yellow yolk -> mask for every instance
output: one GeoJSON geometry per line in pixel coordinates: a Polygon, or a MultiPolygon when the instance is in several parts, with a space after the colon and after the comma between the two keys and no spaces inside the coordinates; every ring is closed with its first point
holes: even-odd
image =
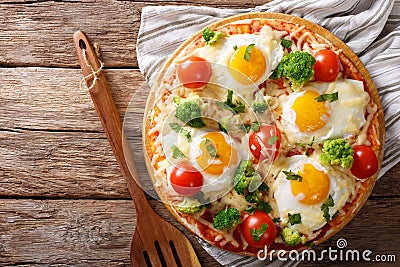
{"type": "Polygon", "coordinates": [[[330,181],[329,176],[322,171],[317,170],[312,164],[305,164],[303,169],[297,173],[302,177],[302,181],[296,180],[291,180],[291,189],[294,196],[301,194],[305,197],[298,202],[308,205],[312,205],[320,203],[325,200],[328,196],[330,187],[330,181]]]}
{"type": "Polygon", "coordinates": [[[200,167],[206,172],[210,174],[216,175],[220,175],[224,172],[224,168],[232,164],[237,164],[238,159],[236,150],[227,143],[223,134],[217,132],[213,132],[205,135],[202,140],[200,144],[201,155],[195,159],[200,167]]]}
{"type": "Polygon", "coordinates": [[[228,65],[230,69],[231,75],[239,82],[243,84],[250,84],[260,79],[265,72],[266,68],[266,62],[262,52],[257,47],[253,47],[250,52],[250,59],[248,62],[244,57],[247,46],[243,46],[236,49],[236,50],[229,60],[228,65]]]}
{"type": "Polygon", "coordinates": [[[326,122],[322,119],[325,116],[329,116],[329,113],[326,106],[325,107],[325,102],[318,102],[314,99],[320,96],[317,92],[313,91],[306,91],[303,96],[298,97],[294,102],[292,108],[296,114],[296,124],[301,132],[314,132],[324,127],[326,122]]]}

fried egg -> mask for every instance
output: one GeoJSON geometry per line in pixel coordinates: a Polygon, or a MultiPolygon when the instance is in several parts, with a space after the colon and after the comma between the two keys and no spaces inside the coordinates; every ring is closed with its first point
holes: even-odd
{"type": "Polygon", "coordinates": [[[310,142],[315,136],[315,142],[320,143],[324,140],[331,138],[349,138],[358,133],[360,129],[365,123],[365,112],[369,99],[369,95],[364,91],[364,87],[362,81],[352,80],[351,79],[329,83],[316,82],[310,83],[299,92],[295,92],[289,95],[283,105],[281,120],[283,131],[287,136],[289,142],[294,143],[299,143],[310,142]],[[323,94],[330,94],[338,92],[338,100],[331,102],[327,101],[323,102],[317,102],[316,98],[323,94]]]}
{"type": "Polygon", "coordinates": [[[221,39],[216,43],[212,45],[207,45],[194,51],[194,55],[201,57],[212,63],[212,74],[210,82],[230,89],[243,96],[246,100],[250,101],[252,99],[248,99],[257,88],[257,86],[269,77],[282,59],[284,53],[283,48],[280,44],[280,36],[273,31],[270,27],[264,26],[258,34],[238,34],[226,37],[221,39]],[[246,50],[248,50],[249,58],[245,59],[246,50]],[[254,44],[251,49],[249,49],[251,44],[254,44]]]}
{"type": "Polygon", "coordinates": [[[297,155],[287,158],[280,158],[278,163],[282,169],[277,178],[273,184],[272,188],[280,219],[283,225],[287,225],[294,230],[305,233],[320,229],[326,224],[321,207],[331,195],[334,202],[334,206],[329,208],[329,214],[332,216],[345,205],[351,194],[351,187],[354,186],[352,181],[349,181],[338,174],[328,170],[319,163],[316,156],[309,157],[302,155],[297,155]],[[288,214],[301,214],[301,223],[293,225],[288,224],[288,214]],[[291,172],[302,177],[302,181],[296,180],[288,180],[286,175],[283,171],[291,172]]]}
{"type": "Polygon", "coordinates": [[[191,133],[191,139],[189,140],[184,136],[171,132],[163,137],[163,145],[164,151],[171,164],[172,168],[177,163],[183,160],[188,160],[196,169],[202,173],[204,180],[204,184],[201,191],[205,193],[214,192],[216,198],[230,191],[233,186],[233,176],[241,160],[250,158],[245,136],[241,141],[235,140],[227,134],[223,132],[210,129],[190,129],[191,133]],[[175,146],[182,152],[185,157],[177,159],[172,158],[174,147],[175,146]]]}

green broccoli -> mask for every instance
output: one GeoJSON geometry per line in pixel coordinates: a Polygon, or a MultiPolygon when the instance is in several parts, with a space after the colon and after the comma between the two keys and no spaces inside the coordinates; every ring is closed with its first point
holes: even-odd
{"type": "Polygon", "coordinates": [[[257,203],[259,202],[261,197],[262,197],[262,193],[259,191],[257,190],[253,192],[248,194],[245,198],[247,202],[252,203],[257,203]]]}
{"type": "Polygon", "coordinates": [[[188,214],[192,214],[196,213],[200,210],[202,206],[200,202],[197,199],[185,197],[183,201],[178,205],[178,211],[182,213],[188,214]]]}
{"type": "Polygon", "coordinates": [[[323,152],[320,156],[320,160],[322,164],[327,165],[340,165],[344,168],[348,169],[351,168],[354,160],[353,157],[354,151],[346,140],[342,139],[335,139],[331,140],[326,140],[323,144],[322,152],[323,152]]]}
{"type": "Polygon", "coordinates": [[[202,35],[203,39],[206,44],[211,45],[215,43],[225,35],[221,32],[215,32],[210,29],[208,27],[203,30],[202,35]]]}
{"type": "Polygon", "coordinates": [[[240,162],[239,166],[236,171],[234,177],[234,188],[236,192],[240,195],[243,195],[248,189],[248,187],[250,183],[253,179],[257,179],[261,180],[261,178],[259,174],[255,171],[250,160],[245,160],[240,162]]]}
{"type": "Polygon", "coordinates": [[[296,51],[292,53],[285,55],[274,71],[270,77],[272,79],[277,79],[283,76],[287,78],[291,81],[293,90],[299,90],[303,85],[313,77],[314,73],[313,67],[316,62],[315,58],[307,52],[296,51]]]}
{"type": "Polygon", "coordinates": [[[187,124],[189,126],[193,128],[201,128],[205,126],[206,125],[203,120],[202,117],[200,104],[198,99],[192,99],[191,100],[187,100],[179,104],[176,109],[175,116],[180,120],[187,124]]]}
{"type": "Polygon", "coordinates": [[[281,236],[286,245],[291,246],[295,246],[301,243],[301,244],[305,245],[307,241],[305,236],[300,234],[298,231],[294,231],[290,228],[288,227],[286,227],[282,230],[281,235],[281,236]]]}
{"type": "Polygon", "coordinates": [[[222,210],[215,216],[213,220],[213,224],[214,228],[222,230],[227,230],[232,228],[236,225],[240,223],[241,218],[239,210],[235,208],[229,208],[222,210]]]}
{"type": "Polygon", "coordinates": [[[253,111],[256,112],[260,113],[266,111],[268,109],[268,105],[265,101],[262,101],[258,102],[253,102],[252,107],[253,111]]]}

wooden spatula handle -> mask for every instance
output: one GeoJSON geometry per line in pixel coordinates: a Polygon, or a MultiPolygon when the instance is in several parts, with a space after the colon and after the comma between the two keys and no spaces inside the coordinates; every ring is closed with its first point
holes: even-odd
{"type": "Polygon", "coordinates": [[[74,35],[74,43],[83,74],[86,78],[86,82],[92,99],[102,125],[120,168],[126,180],[129,191],[135,203],[136,209],[147,208],[148,202],[144,193],[133,177],[139,178],[138,174],[132,159],[132,156],[128,148],[125,136],[123,132],[122,125],[117,109],[114,102],[108,85],[102,71],[96,73],[97,78],[94,82],[94,77],[86,77],[97,71],[101,66],[97,56],[85,33],[81,31],[77,31],[74,35]],[[85,56],[83,53],[85,50],[85,56]]]}

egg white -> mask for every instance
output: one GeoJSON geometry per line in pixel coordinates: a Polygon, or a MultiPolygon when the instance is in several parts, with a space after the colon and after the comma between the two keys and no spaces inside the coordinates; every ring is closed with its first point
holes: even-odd
{"type": "MultiPolygon", "coordinates": [[[[312,205],[307,205],[299,202],[299,195],[294,196],[291,189],[291,181],[286,179],[286,175],[281,171],[272,186],[273,193],[277,206],[280,219],[282,224],[302,233],[309,233],[312,231],[318,230],[326,224],[321,207],[325,200],[318,204],[312,205]],[[293,225],[288,224],[288,213],[293,214],[300,213],[302,223],[293,225]]],[[[329,209],[329,214],[332,216],[345,205],[350,196],[352,185],[350,181],[331,171],[330,172],[318,162],[317,156],[308,157],[303,155],[297,155],[287,158],[280,158],[277,164],[281,165],[282,170],[292,171],[296,173],[304,164],[312,164],[318,171],[323,171],[329,176],[330,182],[330,186],[329,193],[332,197],[334,201],[334,207],[329,209]]]]}
{"type": "Polygon", "coordinates": [[[301,92],[295,92],[289,95],[285,103],[282,103],[283,107],[282,111],[281,120],[283,131],[287,136],[289,143],[301,143],[310,142],[315,136],[315,142],[320,143],[326,139],[335,138],[349,138],[357,134],[365,123],[365,115],[366,107],[369,101],[369,95],[364,91],[363,82],[349,79],[329,83],[319,82],[308,83],[301,92]],[[322,118],[326,123],[324,127],[314,132],[301,132],[296,124],[296,114],[292,107],[297,98],[302,97],[307,90],[317,91],[320,94],[330,94],[338,91],[338,100],[332,102],[326,101],[325,105],[330,114],[328,118],[322,118]]]}

